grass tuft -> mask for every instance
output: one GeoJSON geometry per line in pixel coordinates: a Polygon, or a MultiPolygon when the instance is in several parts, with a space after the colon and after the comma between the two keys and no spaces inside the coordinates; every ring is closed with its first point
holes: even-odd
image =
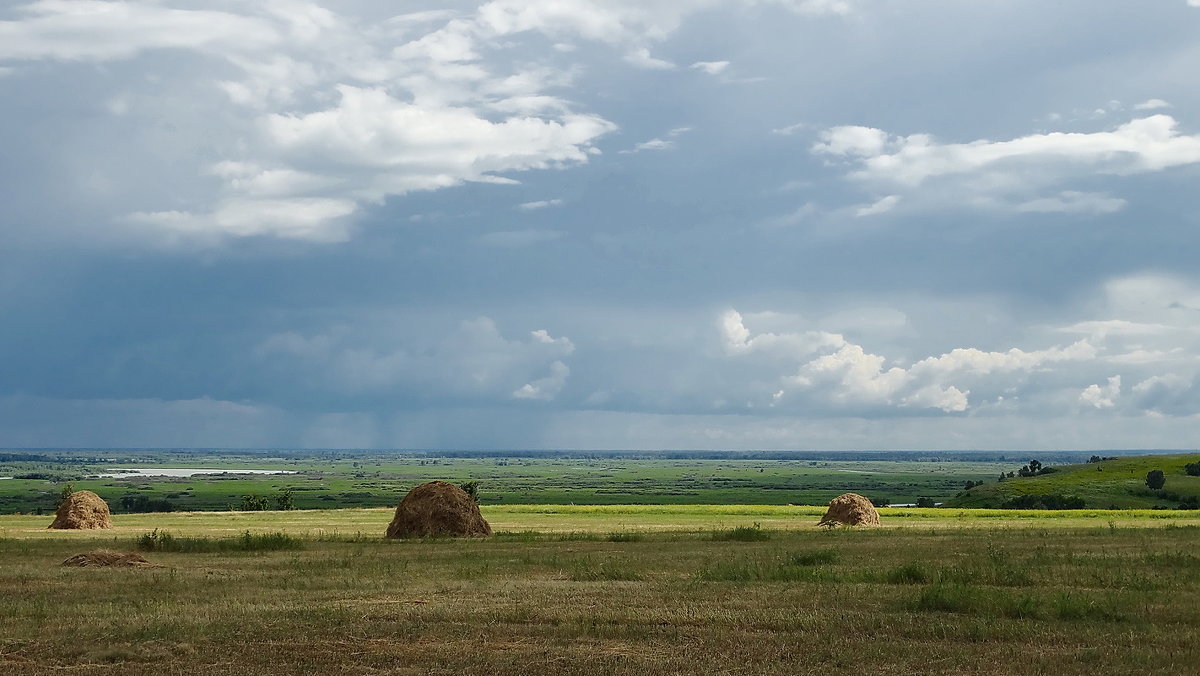
{"type": "Polygon", "coordinates": [[[246,531],[236,538],[176,537],[169,532],[156,530],[144,534],[136,540],[136,548],[142,551],[161,552],[203,553],[247,551],[265,551],[298,550],[304,548],[301,540],[281,532],[257,534],[246,531]]]}
{"type": "Polygon", "coordinates": [[[890,584],[922,584],[930,581],[933,576],[924,566],[918,563],[909,563],[889,570],[883,575],[883,580],[890,584]]]}
{"type": "Polygon", "coordinates": [[[596,562],[589,558],[585,558],[574,565],[569,578],[574,581],[641,581],[645,579],[642,573],[629,566],[621,565],[617,562],[611,561],[596,562]]]}
{"type": "Polygon", "coordinates": [[[795,566],[815,566],[835,563],[840,558],[840,554],[839,550],[833,549],[820,549],[792,554],[787,560],[788,564],[795,566]]]}
{"type": "Polygon", "coordinates": [[[771,539],[771,533],[763,529],[759,523],[755,523],[751,526],[740,526],[730,529],[713,531],[712,535],[712,539],[716,541],[765,541],[771,539]]]}

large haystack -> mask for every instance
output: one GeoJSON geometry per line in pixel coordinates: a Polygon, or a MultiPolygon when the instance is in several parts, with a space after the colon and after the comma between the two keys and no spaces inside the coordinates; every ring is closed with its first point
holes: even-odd
{"type": "Polygon", "coordinates": [[[106,502],[99,496],[93,492],[85,490],[80,490],[72,493],[61,503],[57,510],[55,518],[49,529],[105,529],[112,528],[109,508],[106,502]]]}
{"type": "Polygon", "coordinates": [[[138,553],[132,552],[125,553],[104,549],[91,551],[73,556],[62,562],[61,566],[76,567],[133,567],[153,565],[138,553]]]}
{"type": "Polygon", "coordinates": [[[870,500],[860,495],[852,493],[847,493],[834,498],[830,503],[827,511],[818,525],[827,526],[835,526],[839,524],[855,526],[866,525],[880,525],[880,519],[878,513],[870,500]]]}
{"type": "Polygon", "coordinates": [[[414,487],[399,504],[386,533],[386,538],[398,538],[440,536],[463,537],[487,537],[492,535],[491,527],[482,516],[477,504],[464,490],[450,483],[442,481],[433,481],[414,487]]]}

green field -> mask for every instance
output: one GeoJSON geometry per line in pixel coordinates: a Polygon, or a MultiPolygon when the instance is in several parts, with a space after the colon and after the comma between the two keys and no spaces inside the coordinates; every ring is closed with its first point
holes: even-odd
{"type": "Polygon", "coordinates": [[[1000,483],[993,479],[947,502],[950,507],[996,507],[1021,496],[1042,496],[1055,495],[1079,498],[1090,508],[1174,508],[1187,501],[1200,498],[1200,476],[1188,476],[1183,468],[1186,464],[1200,462],[1200,453],[1120,457],[1098,462],[1055,466],[1053,472],[1032,477],[1006,479],[1000,483]],[[1146,475],[1153,470],[1162,470],[1167,481],[1162,489],[1152,490],[1146,486],[1146,475]]]}
{"type": "Polygon", "coordinates": [[[271,498],[287,487],[293,490],[296,507],[303,509],[392,506],[414,485],[429,480],[480,481],[482,504],[825,504],[839,493],[856,492],[898,504],[914,503],[920,496],[942,501],[961,491],[966,481],[988,480],[1020,463],[985,459],[973,461],[866,460],[820,459],[694,459],[612,456],[588,457],[435,457],[399,454],[300,454],[289,457],[242,453],[119,452],[106,461],[95,452],[56,455],[57,461],[0,461],[0,476],[20,477],[35,473],[39,478],[0,480],[0,513],[51,511],[56,506],[62,485],[69,480],[75,488],[91,490],[102,496],[115,511],[123,511],[121,500],[128,495],[166,501],[176,510],[226,510],[239,505],[246,494],[271,498]],[[145,469],[159,467],[239,470],[252,469],[296,472],[288,475],[208,475],[186,478],[148,477],[85,478],[116,469],[145,469]]]}
{"type": "Polygon", "coordinates": [[[814,527],[820,508],[776,506],[636,506],[484,505],[484,512],[499,534],[490,540],[385,541],[380,536],[391,514],[387,509],[117,515],[115,531],[48,532],[45,517],[0,515],[0,673],[372,673],[725,673],[766,674],[827,673],[1189,673],[1200,661],[1200,512],[1152,510],[1054,512],[885,508],[882,528],[826,530],[814,527]],[[144,552],[159,567],[132,569],[61,568],[60,560],[97,546],[132,550],[138,538],[158,527],[187,542],[188,549],[144,552]],[[281,535],[254,539],[243,532],[281,535]]]}

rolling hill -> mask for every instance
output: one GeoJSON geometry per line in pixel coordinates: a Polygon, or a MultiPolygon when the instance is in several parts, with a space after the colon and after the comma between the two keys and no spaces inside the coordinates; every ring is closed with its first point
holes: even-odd
{"type": "Polygon", "coordinates": [[[945,503],[945,507],[970,507],[991,508],[1016,505],[1011,501],[1021,501],[1025,495],[1031,500],[1048,499],[1052,503],[1062,498],[1078,507],[1097,508],[1178,508],[1181,504],[1200,500],[1200,476],[1187,476],[1184,465],[1200,461],[1200,452],[1183,454],[1120,457],[1092,463],[1055,466],[1050,472],[1030,477],[1007,478],[1002,481],[992,481],[963,492],[945,503]],[[1153,470],[1162,470],[1166,477],[1164,488],[1152,491],[1146,485],[1146,475],[1153,470]]]}

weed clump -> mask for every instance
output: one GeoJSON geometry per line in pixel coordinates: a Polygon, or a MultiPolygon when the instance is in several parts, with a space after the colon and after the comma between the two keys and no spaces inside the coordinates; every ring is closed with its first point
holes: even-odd
{"type": "Polygon", "coordinates": [[[239,551],[267,551],[298,550],[303,548],[301,540],[281,532],[256,534],[247,530],[235,538],[177,537],[168,532],[156,529],[139,537],[136,542],[137,549],[144,551],[194,553],[234,552],[239,551]]]}
{"type": "Polygon", "coordinates": [[[759,523],[755,523],[751,526],[741,526],[730,529],[713,531],[712,535],[712,539],[716,541],[765,541],[771,538],[770,532],[763,529],[759,523]]]}
{"type": "Polygon", "coordinates": [[[932,576],[924,567],[917,563],[910,563],[897,567],[893,568],[886,572],[883,578],[886,583],[893,584],[922,584],[928,582],[932,576]]]}
{"type": "Polygon", "coordinates": [[[1112,601],[1099,601],[1065,591],[1050,597],[1025,594],[1013,594],[994,589],[987,589],[970,585],[938,583],[925,588],[909,605],[912,611],[958,613],[995,618],[1026,619],[1053,619],[1065,621],[1096,621],[1119,622],[1126,620],[1128,616],[1116,608],[1112,601]]]}

